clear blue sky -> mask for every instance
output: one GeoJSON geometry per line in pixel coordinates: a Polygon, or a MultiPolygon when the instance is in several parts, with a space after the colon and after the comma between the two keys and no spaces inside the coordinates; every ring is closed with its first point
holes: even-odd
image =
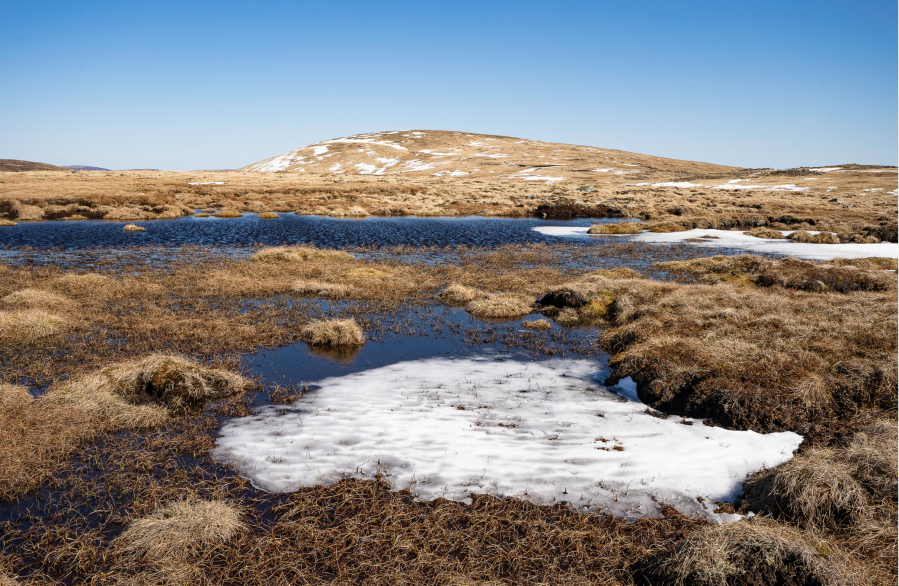
{"type": "Polygon", "coordinates": [[[847,163],[897,164],[897,1],[664,2],[660,1],[505,2],[249,1],[4,2],[0,23],[0,158],[117,168],[146,167],[179,170],[237,167],[324,139],[368,131],[406,129],[460,130],[607,147],[675,158],[753,167],[782,167],[847,163]]]}

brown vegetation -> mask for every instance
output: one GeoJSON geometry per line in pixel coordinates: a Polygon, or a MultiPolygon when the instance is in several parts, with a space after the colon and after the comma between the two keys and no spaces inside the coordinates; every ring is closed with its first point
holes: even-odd
{"type": "Polygon", "coordinates": [[[642,230],[641,224],[633,222],[626,222],[628,223],[606,224],[594,224],[589,228],[587,233],[593,235],[605,235],[628,234],[639,234],[642,230]]]}
{"type": "Polygon", "coordinates": [[[445,303],[453,305],[465,305],[484,295],[476,289],[455,283],[453,283],[441,292],[440,297],[445,303]]]}
{"type": "Polygon", "coordinates": [[[852,291],[884,291],[896,288],[896,275],[885,271],[896,267],[896,259],[838,259],[828,262],[807,261],[789,257],[777,259],[771,259],[753,255],[719,256],[687,261],[673,261],[656,264],[658,268],[676,274],[688,275],[703,283],[713,284],[720,283],[755,285],[762,287],[781,287],[816,292],[835,291],[845,293],[852,291]]]}
{"type": "Polygon", "coordinates": [[[154,428],[170,420],[171,416],[189,412],[203,405],[207,400],[223,398],[241,392],[249,386],[249,382],[241,376],[223,370],[204,368],[180,357],[156,355],[141,360],[124,362],[52,387],[35,401],[20,387],[0,385],[0,476],[0,501],[27,492],[64,466],[69,455],[86,441],[112,430],[154,428]]]}
{"type": "Polygon", "coordinates": [[[532,308],[533,302],[525,296],[513,294],[488,294],[469,303],[466,307],[466,311],[477,317],[488,318],[516,318],[529,314],[532,308]]]}
{"type": "Polygon", "coordinates": [[[132,223],[133,224],[128,224],[124,226],[124,231],[129,232],[140,232],[147,231],[147,229],[145,228],[132,223]]]}
{"type": "Polygon", "coordinates": [[[342,346],[353,346],[365,344],[365,335],[354,319],[337,320],[333,319],[314,320],[302,327],[301,333],[304,339],[311,345],[342,346]]]}

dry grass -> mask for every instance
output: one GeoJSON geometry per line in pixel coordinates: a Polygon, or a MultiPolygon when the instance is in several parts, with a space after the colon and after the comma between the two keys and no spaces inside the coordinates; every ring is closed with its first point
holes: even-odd
{"type": "Polygon", "coordinates": [[[235,218],[242,217],[243,214],[235,210],[229,210],[227,209],[211,215],[218,218],[235,218]]]}
{"type": "Polygon", "coordinates": [[[344,214],[347,217],[353,217],[357,218],[366,217],[370,215],[368,211],[361,207],[357,205],[349,207],[344,214]]]}
{"type": "Polygon", "coordinates": [[[780,232],[775,230],[764,228],[759,228],[751,230],[745,232],[747,235],[759,238],[768,239],[783,239],[786,237],[780,232]]]}
{"type": "Polygon", "coordinates": [[[897,429],[895,420],[880,420],[869,424],[847,441],[830,447],[819,447],[807,449],[791,460],[772,469],[759,472],[745,483],[744,504],[752,509],[815,531],[826,531],[833,541],[864,559],[864,563],[882,574],[895,574],[897,553],[897,520],[897,429]]]}
{"type": "Polygon", "coordinates": [[[484,293],[474,288],[461,285],[457,283],[452,283],[440,293],[441,299],[446,303],[452,305],[465,305],[484,295],[484,293]]]}
{"type": "Polygon", "coordinates": [[[313,320],[301,328],[301,334],[304,340],[313,345],[338,346],[357,346],[365,343],[365,335],[354,319],[339,320],[335,319],[313,320]]]}
{"type": "Polygon", "coordinates": [[[698,586],[728,586],[734,584],[819,584],[823,586],[849,586],[876,583],[867,569],[855,563],[843,552],[814,533],[793,528],[767,519],[756,518],[731,524],[712,527],[696,532],[679,545],[676,552],[668,561],[667,572],[674,576],[676,585],[690,584],[698,586]]]}
{"type": "Polygon", "coordinates": [[[0,386],[3,408],[0,412],[0,500],[26,492],[63,467],[69,455],[83,443],[108,431],[155,428],[170,421],[172,417],[201,407],[206,401],[233,396],[249,387],[249,380],[228,371],[202,367],[191,361],[175,356],[154,355],[144,359],[120,363],[54,386],[37,400],[28,400],[27,391],[8,385],[0,386]]]}
{"type": "Polygon", "coordinates": [[[882,291],[895,289],[897,280],[895,274],[886,272],[877,265],[890,265],[889,260],[873,262],[869,259],[839,259],[828,262],[809,261],[792,258],[771,259],[752,255],[722,256],[686,261],[674,261],[656,264],[658,268],[672,273],[689,275],[703,283],[720,283],[754,285],[764,287],[782,287],[814,292],[836,291],[843,293],[854,291],[882,291]]]}
{"type": "Polygon", "coordinates": [[[347,252],[335,250],[317,248],[309,245],[296,245],[294,246],[281,246],[262,249],[253,256],[254,260],[281,262],[303,262],[327,260],[335,260],[352,261],[356,258],[347,252]]]}
{"type": "Polygon", "coordinates": [[[814,235],[806,231],[798,230],[788,235],[787,238],[793,242],[804,243],[838,244],[840,243],[840,238],[835,234],[828,232],[820,232],[814,235]]]}
{"type": "Polygon", "coordinates": [[[0,219],[0,227],[5,226],[14,226],[18,225],[18,223],[14,221],[3,218],[4,219],[0,219]]]}
{"type": "Polygon", "coordinates": [[[124,231],[129,232],[140,232],[147,231],[147,229],[145,228],[132,223],[133,224],[128,224],[124,226],[124,231]]]}
{"type": "Polygon", "coordinates": [[[298,280],[291,285],[291,290],[297,293],[308,295],[316,295],[321,297],[338,299],[347,297],[357,291],[356,287],[342,283],[331,283],[316,281],[298,280]]]}
{"type": "Polygon", "coordinates": [[[162,507],[149,516],[136,520],[116,539],[114,546],[118,554],[142,563],[181,561],[202,555],[209,555],[210,551],[224,544],[245,528],[238,511],[231,505],[222,501],[207,501],[191,499],[176,501],[162,507]]]}
{"type": "Polygon", "coordinates": [[[277,214],[272,212],[265,212],[258,214],[258,218],[263,219],[277,219],[281,217],[277,214]]]}
{"type": "Polygon", "coordinates": [[[536,320],[526,321],[522,323],[522,327],[529,329],[538,330],[548,330],[552,328],[552,326],[550,322],[544,319],[538,319],[536,320]]]}
{"type": "Polygon", "coordinates": [[[0,339],[34,340],[51,336],[63,330],[66,325],[66,321],[63,317],[38,309],[25,309],[16,311],[0,311],[0,339]]]}
{"type": "Polygon", "coordinates": [[[74,302],[68,298],[50,291],[31,288],[26,288],[9,294],[0,299],[4,304],[15,307],[44,308],[65,307],[70,305],[74,302]]]}
{"type": "Polygon", "coordinates": [[[588,229],[587,233],[593,235],[606,235],[629,234],[637,234],[641,232],[642,228],[641,224],[632,222],[622,222],[624,223],[604,224],[594,224],[588,229]]]}
{"type": "Polygon", "coordinates": [[[469,303],[466,307],[467,312],[477,317],[488,318],[517,318],[526,315],[531,312],[533,303],[530,299],[524,296],[515,294],[488,294],[469,303]]]}

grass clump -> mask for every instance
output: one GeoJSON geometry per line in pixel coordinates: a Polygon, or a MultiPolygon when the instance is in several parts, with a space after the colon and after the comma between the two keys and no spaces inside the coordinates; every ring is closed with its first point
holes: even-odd
{"type": "Polygon", "coordinates": [[[370,215],[369,212],[360,206],[354,205],[345,211],[344,214],[346,217],[357,218],[366,217],[370,215]]]}
{"type": "Polygon", "coordinates": [[[34,400],[23,387],[0,385],[0,500],[8,499],[28,491],[65,466],[71,453],[86,442],[106,432],[156,428],[170,421],[173,415],[197,409],[206,401],[234,396],[246,389],[251,383],[241,376],[224,370],[206,368],[178,356],[153,355],[143,359],[123,362],[51,387],[45,394],[34,400]]]}
{"type": "Polygon", "coordinates": [[[207,401],[234,395],[249,387],[249,381],[241,376],[224,370],[205,368],[194,362],[178,356],[153,355],[143,359],[120,363],[50,389],[42,400],[49,404],[72,408],[90,414],[100,422],[118,429],[144,429],[157,427],[167,421],[172,413],[178,413],[199,408],[207,401]]]}
{"type": "Polygon", "coordinates": [[[0,299],[4,304],[15,307],[39,307],[43,308],[60,307],[71,305],[72,301],[64,296],[46,290],[30,288],[26,288],[9,294],[0,299]]]}
{"type": "Polygon", "coordinates": [[[586,276],[597,276],[612,279],[637,279],[643,276],[635,270],[625,267],[616,267],[609,269],[602,269],[590,272],[586,276]]]}
{"type": "Polygon", "coordinates": [[[277,214],[272,212],[263,212],[257,215],[257,217],[261,219],[277,219],[281,217],[277,214]]]}
{"type": "Polygon", "coordinates": [[[58,315],[52,314],[40,309],[24,309],[15,311],[0,311],[0,339],[33,340],[51,336],[63,330],[66,325],[66,320],[58,315]]]}
{"type": "Polygon", "coordinates": [[[167,504],[148,516],[134,521],[115,541],[114,546],[118,554],[139,563],[156,563],[188,560],[208,553],[231,539],[245,528],[238,511],[234,506],[224,501],[185,499],[167,504]]]}
{"type": "Polygon", "coordinates": [[[462,285],[454,282],[444,289],[440,294],[441,299],[446,303],[450,305],[465,305],[484,295],[484,293],[475,288],[462,285]]]}
{"type": "Polygon", "coordinates": [[[522,323],[522,327],[527,329],[538,330],[547,330],[552,328],[551,324],[548,320],[544,319],[538,319],[536,320],[526,321],[522,323]]]}
{"type": "Polygon", "coordinates": [[[223,210],[217,213],[211,215],[215,217],[220,218],[235,218],[242,217],[243,214],[235,210],[223,210]]]}
{"type": "Polygon", "coordinates": [[[2,218],[0,218],[0,226],[14,226],[18,225],[18,223],[14,221],[8,219],[2,218]]]}
{"type": "Polygon", "coordinates": [[[729,586],[735,584],[818,584],[822,586],[850,586],[867,583],[843,553],[813,533],[805,532],[767,519],[756,518],[735,523],[704,528],[687,537],[678,547],[674,555],[667,561],[666,569],[676,585],[690,584],[698,586],[729,586]]]}
{"type": "Polygon", "coordinates": [[[866,270],[857,265],[870,266],[864,259],[854,265],[852,260],[844,260],[839,263],[807,261],[790,257],[773,259],[752,255],[718,256],[687,261],[673,261],[655,264],[658,268],[677,274],[688,275],[703,283],[713,284],[718,283],[753,285],[764,287],[781,287],[813,292],[835,291],[845,293],[856,291],[883,291],[895,288],[896,280],[893,275],[885,274],[882,269],[866,270]]]}
{"type": "Polygon", "coordinates": [[[633,222],[621,222],[623,223],[601,224],[595,224],[590,227],[587,232],[588,234],[597,235],[637,234],[643,231],[640,224],[633,222]]]}
{"type": "Polygon", "coordinates": [[[301,335],[306,342],[312,345],[337,346],[356,346],[365,344],[365,335],[353,318],[344,320],[330,319],[315,320],[305,325],[301,331],[301,335]]]}
{"type": "Polygon", "coordinates": [[[797,230],[788,235],[787,238],[793,242],[802,243],[841,244],[840,238],[835,234],[828,232],[820,232],[814,235],[804,230],[797,230]]]}
{"type": "Polygon", "coordinates": [[[746,230],[745,234],[751,236],[759,238],[768,239],[784,239],[785,237],[782,233],[776,230],[771,229],[767,228],[759,228],[747,231],[746,230]]]}
{"type": "Polygon", "coordinates": [[[130,224],[126,224],[124,227],[124,231],[129,232],[140,232],[147,231],[147,229],[132,223],[130,224]]]}
{"type": "Polygon", "coordinates": [[[532,306],[531,300],[522,295],[510,294],[488,294],[470,302],[466,307],[467,312],[477,317],[492,318],[516,318],[526,315],[531,312],[532,306]]]}
{"type": "Polygon", "coordinates": [[[297,293],[309,295],[316,295],[327,298],[344,298],[356,292],[356,288],[350,285],[338,283],[331,283],[315,281],[300,280],[295,282],[291,285],[291,290],[297,293]]]}
{"type": "Polygon", "coordinates": [[[652,224],[649,228],[649,232],[658,233],[665,233],[685,231],[688,229],[681,225],[670,223],[660,223],[658,224],[652,224]]]}
{"type": "Polygon", "coordinates": [[[258,260],[272,262],[305,262],[319,260],[343,260],[350,261],[356,258],[351,254],[343,251],[326,249],[321,249],[314,246],[306,245],[295,245],[293,246],[281,246],[266,248],[261,250],[252,256],[253,260],[258,260]]]}

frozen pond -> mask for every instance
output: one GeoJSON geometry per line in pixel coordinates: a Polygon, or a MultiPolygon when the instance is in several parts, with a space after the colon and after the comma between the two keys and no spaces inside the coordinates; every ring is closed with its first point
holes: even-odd
{"type": "Polygon", "coordinates": [[[653,416],[636,398],[633,388],[605,389],[600,361],[580,359],[554,359],[537,362],[471,356],[464,358],[431,358],[402,362],[318,381],[307,395],[289,407],[265,407],[253,416],[229,420],[222,429],[216,457],[235,466],[259,487],[277,493],[347,478],[385,477],[395,489],[410,489],[420,499],[446,498],[465,502],[471,492],[514,496],[545,505],[564,502],[577,509],[602,509],[628,518],[658,514],[661,504],[671,504],[685,513],[725,522],[733,517],[715,514],[713,501],[730,501],[739,495],[745,475],[788,460],[803,438],[793,433],[758,434],[705,426],[700,420],[653,416]]]}

